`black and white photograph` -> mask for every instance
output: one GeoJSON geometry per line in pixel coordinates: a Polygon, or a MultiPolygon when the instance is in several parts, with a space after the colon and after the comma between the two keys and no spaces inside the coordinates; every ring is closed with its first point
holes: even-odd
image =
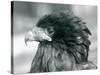
{"type": "Polygon", "coordinates": [[[98,13],[97,14],[98,8],[96,5],[89,5],[73,4],[51,3],[41,2],[15,1],[11,1],[11,48],[12,46],[11,53],[11,73],[16,74],[38,73],[58,72],[68,71],[72,71],[93,70],[97,70],[98,68],[98,59],[97,61],[98,55],[98,40],[97,36],[99,35],[97,33],[98,27],[97,19],[98,13]]]}

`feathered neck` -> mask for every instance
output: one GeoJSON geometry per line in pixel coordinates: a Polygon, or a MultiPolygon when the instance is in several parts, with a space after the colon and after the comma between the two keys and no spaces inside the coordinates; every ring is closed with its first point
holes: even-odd
{"type": "Polygon", "coordinates": [[[53,53],[54,55],[52,56],[54,56],[58,53],[67,52],[67,54],[72,55],[73,55],[74,59],[75,58],[77,64],[78,62],[78,64],[82,62],[87,62],[88,59],[86,58],[88,58],[87,49],[84,45],[80,44],[80,45],[75,44],[77,43],[69,42],[69,44],[68,46],[64,40],[54,40],[56,41],[49,42],[45,41],[40,43],[39,45],[39,49],[43,49],[40,51],[44,53],[48,53],[52,55],[53,53]],[[51,50],[52,50],[52,51],[51,52],[51,50]],[[45,51],[46,51],[47,52],[45,52],[45,51]],[[54,51],[55,51],[55,52],[54,53],[54,51]]]}
{"type": "Polygon", "coordinates": [[[51,49],[53,48],[57,50],[61,50],[59,51],[63,50],[67,50],[67,47],[64,41],[62,40],[54,40],[56,41],[52,41],[50,42],[46,41],[40,42],[40,47],[46,49],[52,48],[51,49]]]}

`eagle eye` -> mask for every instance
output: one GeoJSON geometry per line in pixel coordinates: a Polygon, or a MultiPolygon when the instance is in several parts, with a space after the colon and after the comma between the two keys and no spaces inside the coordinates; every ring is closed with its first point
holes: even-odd
{"type": "Polygon", "coordinates": [[[48,27],[47,30],[49,34],[53,34],[54,32],[54,31],[53,27],[48,27]]]}

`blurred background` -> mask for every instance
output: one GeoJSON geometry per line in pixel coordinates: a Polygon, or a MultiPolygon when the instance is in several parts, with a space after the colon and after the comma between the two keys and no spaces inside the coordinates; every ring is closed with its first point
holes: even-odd
{"type": "Polygon", "coordinates": [[[14,8],[13,11],[13,46],[14,50],[13,48],[14,58],[14,73],[25,73],[29,72],[31,65],[31,63],[37,50],[37,49],[39,42],[28,42],[28,43],[27,47],[24,42],[24,38],[26,33],[27,32],[32,29],[33,26],[36,25],[37,21],[43,16],[47,14],[49,14],[53,12],[57,12],[62,11],[70,10],[74,12],[74,14],[80,17],[82,17],[82,18],[87,24],[87,26],[90,30],[92,34],[89,39],[90,39],[92,43],[90,47],[89,58],[89,60],[95,62],[93,63],[97,64],[97,8],[96,6],[80,5],[58,4],[44,3],[28,2],[14,1],[13,8],[14,8]]]}

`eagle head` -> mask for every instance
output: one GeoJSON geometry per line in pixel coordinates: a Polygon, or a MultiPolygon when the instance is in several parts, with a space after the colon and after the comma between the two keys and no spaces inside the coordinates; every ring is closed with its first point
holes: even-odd
{"type": "Polygon", "coordinates": [[[88,28],[87,28],[85,24],[86,24],[86,23],[82,21],[82,19],[76,16],[71,12],[61,12],[59,13],[54,13],[47,15],[43,16],[45,17],[40,18],[40,19],[36,25],[32,28],[32,30],[28,32],[25,36],[25,42],[27,45],[27,41],[36,41],[41,42],[46,41],[50,42],[58,40],[63,40],[67,42],[67,41],[72,40],[77,41],[78,43],[78,39],[81,41],[83,41],[84,38],[88,38],[89,34],[91,34],[91,33],[88,28]]]}

